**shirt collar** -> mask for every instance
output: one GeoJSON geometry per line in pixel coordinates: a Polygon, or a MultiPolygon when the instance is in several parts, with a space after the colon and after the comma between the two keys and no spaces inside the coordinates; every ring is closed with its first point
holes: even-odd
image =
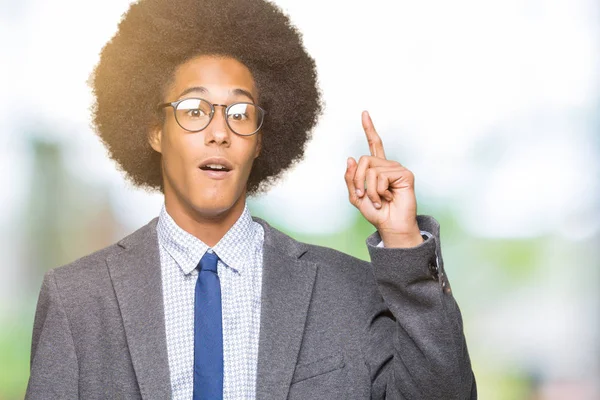
{"type": "MultiPolygon", "coordinates": [[[[226,266],[241,274],[252,264],[255,245],[258,238],[256,224],[252,219],[246,203],[241,215],[235,223],[212,249],[226,266]]],[[[211,248],[203,242],[177,225],[168,213],[164,204],[161,209],[157,226],[158,241],[177,263],[186,275],[195,270],[201,258],[211,248]]]]}

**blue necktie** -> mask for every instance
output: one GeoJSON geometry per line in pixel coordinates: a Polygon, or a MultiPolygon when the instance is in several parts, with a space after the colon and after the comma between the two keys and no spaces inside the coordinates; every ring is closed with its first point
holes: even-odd
{"type": "Polygon", "coordinates": [[[194,365],[193,400],[223,400],[223,346],[221,292],[220,283],[217,271],[217,263],[218,259],[217,254],[206,252],[198,265],[199,272],[195,290],[194,346],[194,365]]]}

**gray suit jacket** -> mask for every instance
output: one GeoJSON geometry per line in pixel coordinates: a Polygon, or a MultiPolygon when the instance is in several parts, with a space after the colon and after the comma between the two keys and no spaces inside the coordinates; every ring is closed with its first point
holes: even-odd
{"type": "MultiPolygon", "coordinates": [[[[257,399],[279,400],[288,399],[476,399],[476,389],[464,336],[460,312],[452,296],[443,267],[439,243],[439,225],[431,217],[418,217],[419,227],[435,235],[413,249],[375,248],[380,239],[377,233],[367,239],[372,262],[368,263],[331,249],[300,243],[258,219],[265,229],[262,295],[257,381],[257,399]]],[[[31,372],[26,399],[167,399],[171,397],[164,319],[159,252],[155,219],[116,244],[62,267],[49,271],[44,278],[35,318],[31,358],[31,372]]]]}

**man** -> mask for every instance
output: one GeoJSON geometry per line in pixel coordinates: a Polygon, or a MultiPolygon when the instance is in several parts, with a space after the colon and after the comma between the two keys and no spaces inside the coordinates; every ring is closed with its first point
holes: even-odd
{"type": "Polygon", "coordinates": [[[383,145],[366,111],[361,118],[372,155],[349,160],[345,176],[350,201],[378,231],[366,240],[372,260],[370,264],[330,249],[300,243],[248,214],[246,196],[267,189],[287,168],[302,157],[305,144],[321,110],[314,63],[301,44],[300,34],[276,6],[262,0],[143,0],[132,5],[121,22],[117,33],[104,49],[92,80],[95,95],[94,124],[110,153],[134,184],[163,191],[166,200],[159,217],[118,243],[46,274],[36,312],[27,398],[262,399],[476,399],[476,391],[458,309],[444,273],[439,244],[439,227],[431,217],[417,217],[413,174],[395,161],[386,160],[383,145]]]}

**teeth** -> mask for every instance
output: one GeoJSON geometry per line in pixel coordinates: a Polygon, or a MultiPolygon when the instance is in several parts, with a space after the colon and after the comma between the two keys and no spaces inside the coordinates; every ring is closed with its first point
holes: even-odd
{"type": "Polygon", "coordinates": [[[207,164],[206,167],[212,169],[226,169],[226,167],[222,165],[216,164],[207,164]]]}

